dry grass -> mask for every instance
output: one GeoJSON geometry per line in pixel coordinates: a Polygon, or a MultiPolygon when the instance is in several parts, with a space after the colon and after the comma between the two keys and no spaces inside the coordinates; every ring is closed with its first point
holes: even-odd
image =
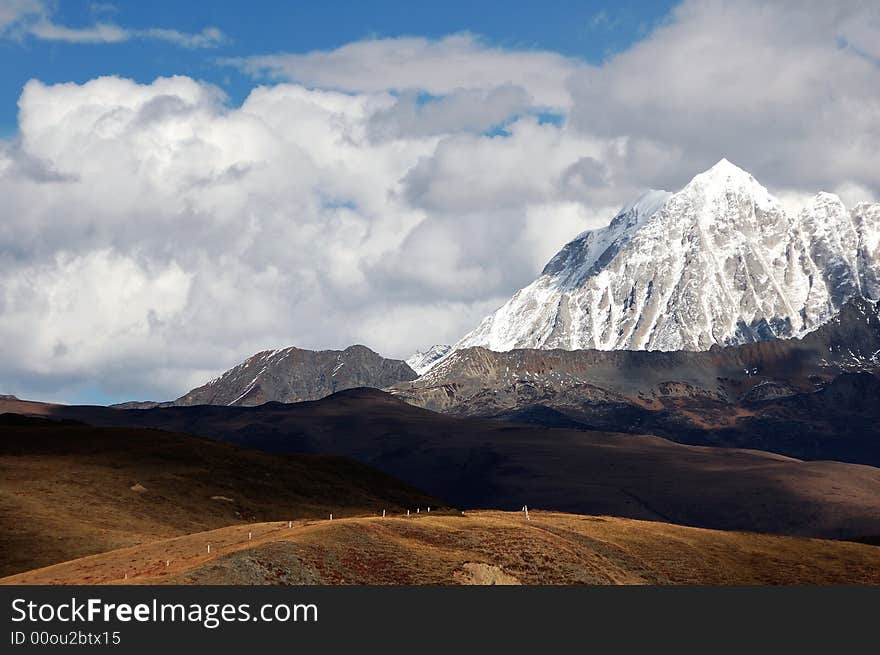
{"type": "Polygon", "coordinates": [[[350,516],[390,509],[441,504],[413,488],[361,464],[343,458],[308,455],[270,455],[193,437],[154,430],[79,426],[3,426],[0,430],[0,576],[106,551],[242,523],[322,517],[331,513],[350,516]]]}
{"type": "Polygon", "coordinates": [[[0,581],[6,584],[441,584],[480,583],[567,584],[880,584],[880,548],[856,543],[697,529],[655,522],[534,511],[527,522],[522,514],[480,510],[463,516],[427,514],[409,517],[367,517],[295,522],[292,528],[277,522],[239,525],[118,550],[12,576],[0,581]]]}

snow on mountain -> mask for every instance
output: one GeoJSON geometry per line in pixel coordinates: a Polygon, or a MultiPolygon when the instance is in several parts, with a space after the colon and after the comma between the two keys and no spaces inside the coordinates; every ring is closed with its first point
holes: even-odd
{"type": "Polygon", "coordinates": [[[524,348],[667,350],[707,350],[715,344],[727,345],[798,336],[823,325],[851,296],[880,297],[880,204],[862,203],[849,212],[837,196],[819,192],[798,215],[788,215],[778,200],[746,172],[724,159],[707,171],[698,175],[676,194],[653,190],[619,213],[607,227],[583,233],[562,248],[533,283],[517,292],[508,302],[452,347],[456,349],[479,345],[497,351],[524,348]]]}
{"type": "Polygon", "coordinates": [[[416,352],[405,361],[418,375],[423,375],[435,365],[451,351],[451,346],[443,344],[436,344],[424,352],[420,351],[416,352]]]}

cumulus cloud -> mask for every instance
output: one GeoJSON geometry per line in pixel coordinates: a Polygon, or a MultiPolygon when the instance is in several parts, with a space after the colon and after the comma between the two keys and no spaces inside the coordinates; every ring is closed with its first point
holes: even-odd
{"type": "MultiPolygon", "coordinates": [[[[209,48],[218,46],[228,39],[221,31],[214,27],[208,27],[197,33],[188,33],[173,29],[158,28],[136,29],[125,28],[115,24],[97,21],[85,27],[72,27],[60,24],[53,19],[54,5],[44,0],[0,0],[0,37],[21,38],[28,36],[42,40],[72,43],[115,43],[136,39],[147,39],[163,41],[187,48],[209,48]]],[[[112,5],[96,3],[91,5],[92,13],[101,14],[111,13],[116,10],[112,5]]]]}
{"type": "MultiPolygon", "coordinates": [[[[332,349],[360,341],[392,357],[459,337],[534,276],[563,243],[584,229],[605,225],[617,209],[650,187],[676,188],[724,155],[751,171],[793,209],[818,189],[839,191],[848,202],[878,198],[880,68],[873,58],[877,17],[867,2],[830,9],[819,3],[684,2],[653,34],[597,66],[552,53],[495,48],[470,35],[361,41],[328,52],[248,58],[233,63],[273,83],[255,87],[241,106],[231,106],[219,88],[185,77],[160,78],[149,85],[109,76],[78,84],[27,83],[19,100],[19,132],[0,146],[0,291],[0,391],[71,400],[102,391],[114,398],[177,396],[257,350],[286,345],[332,349]],[[544,121],[548,109],[562,118],[544,121]]],[[[0,11],[0,31],[15,23],[0,11]]]]}
{"type": "Polygon", "coordinates": [[[409,171],[403,182],[408,199],[414,204],[435,211],[462,214],[489,207],[514,208],[525,206],[529,201],[541,201],[554,191],[556,175],[560,167],[559,159],[568,164],[576,159],[584,145],[573,138],[563,138],[559,130],[551,125],[539,125],[533,121],[522,121],[512,127],[510,135],[500,135],[492,138],[470,135],[461,135],[448,138],[440,142],[430,158],[423,159],[409,171]],[[549,158],[553,164],[536,170],[534,164],[537,160],[545,163],[549,158]]]}
{"type": "Polygon", "coordinates": [[[650,186],[675,186],[724,155],[774,186],[834,190],[844,179],[876,191],[880,186],[880,170],[875,161],[880,142],[880,62],[868,56],[880,41],[880,22],[875,1],[839,3],[793,1],[768,3],[715,0],[687,0],[674,10],[669,20],[645,39],[598,67],[582,67],[569,84],[576,103],[570,119],[575,127],[595,135],[626,140],[625,157],[617,165],[629,177],[650,186]]]}
{"type": "Polygon", "coordinates": [[[0,151],[0,191],[6,199],[0,231],[0,280],[4,321],[0,326],[0,341],[9,345],[4,385],[23,379],[45,383],[52,374],[65,386],[97,380],[131,394],[172,397],[257,349],[287,344],[318,348],[364,342],[390,355],[405,356],[430,337],[449,341],[474,323],[516,285],[524,283],[586,217],[565,206],[554,219],[555,183],[592,146],[583,138],[564,139],[564,128],[527,117],[511,119],[509,135],[437,134],[438,129],[402,129],[379,139],[374,127],[399,105],[400,98],[388,93],[356,94],[307,89],[290,83],[256,88],[239,108],[229,108],[220,89],[185,77],[162,78],[147,86],[112,76],[80,84],[28,83],[20,96],[19,137],[0,151]],[[522,235],[530,229],[543,237],[534,241],[522,235]],[[421,323],[431,316],[431,331],[421,323]]]}

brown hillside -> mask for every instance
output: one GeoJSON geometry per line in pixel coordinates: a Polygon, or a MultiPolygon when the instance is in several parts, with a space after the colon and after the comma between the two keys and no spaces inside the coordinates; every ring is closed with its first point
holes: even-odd
{"type": "Polygon", "coordinates": [[[560,584],[880,584],[880,548],[861,544],[699,529],[652,522],[533,511],[529,522],[521,512],[474,511],[464,516],[425,514],[414,515],[297,522],[291,529],[284,522],[240,525],[97,555],[3,579],[8,584],[560,584]]]}
{"type": "Polygon", "coordinates": [[[75,419],[95,424],[151,427],[228,441],[244,447],[279,453],[303,452],[351,457],[458,507],[514,509],[524,504],[577,514],[618,516],[709,528],[829,538],[859,539],[880,534],[880,468],[826,461],[804,461],[755,450],[689,446],[652,436],[550,428],[474,418],[457,418],[414,407],[386,393],[370,389],[348,390],[318,401],[289,404],[269,403],[256,407],[199,406],[136,410],[29,404],[30,411],[59,419],[75,419]]]}
{"type": "Polygon", "coordinates": [[[341,516],[441,503],[382,473],[346,458],[314,455],[271,455],[185,435],[148,429],[98,428],[15,417],[8,414],[0,416],[0,576],[99,552],[249,521],[289,520],[334,514],[341,516]]]}

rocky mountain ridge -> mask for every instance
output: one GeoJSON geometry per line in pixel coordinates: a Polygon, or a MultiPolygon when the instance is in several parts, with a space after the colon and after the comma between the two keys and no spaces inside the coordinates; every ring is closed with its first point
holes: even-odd
{"type": "Polygon", "coordinates": [[[342,350],[311,351],[293,347],[259,352],[201,387],[194,389],[170,404],[175,406],[208,405],[253,406],[272,401],[288,403],[315,400],[343,390],[360,387],[384,388],[399,382],[416,379],[417,374],[403,361],[384,358],[363,345],[355,345],[342,350]]]}
{"type": "Polygon", "coordinates": [[[419,407],[460,416],[491,417],[558,427],[655,434],[686,443],[759,448],[807,459],[826,458],[880,465],[880,304],[857,296],[846,303],[837,316],[804,337],[713,348],[708,351],[629,351],[517,349],[501,352],[475,347],[456,351],[418,380],[394,385],[391,393],[419,407]]]}

